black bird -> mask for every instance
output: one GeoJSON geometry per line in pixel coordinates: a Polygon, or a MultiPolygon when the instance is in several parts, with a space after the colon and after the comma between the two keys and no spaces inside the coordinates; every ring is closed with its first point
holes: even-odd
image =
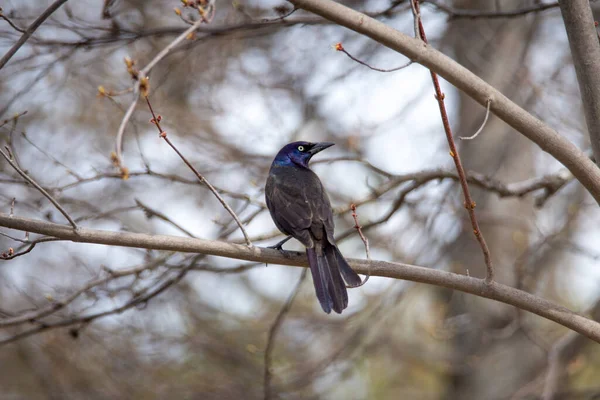
{"type": "Polygon", "coordinates": [[[334,225],[332,211],[329,199],[318,176],[307,166],[313,155],[335,144],[327,143],[294,142],[283,147],[278,153],[271,166],[265,189],[266,204],[277,228],[288,237],[273,247],[281,250],[281,245],[292,237],[298,240],[305,246],[317,297],[324,311],[329,314],[332,309],[339,314],[349,305],[345,281],[352,287],[361,284],[361,278],[350,267],[338,249],[334,239],[334,225]]]}

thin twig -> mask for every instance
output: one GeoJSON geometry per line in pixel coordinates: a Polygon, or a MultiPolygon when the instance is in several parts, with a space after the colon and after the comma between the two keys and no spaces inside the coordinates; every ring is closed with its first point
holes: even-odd
{"type": "MultiPolygon", "coordinates": [[[[465,208],[467,209],[474,234],[481,248],[483,254],[487,272],[485,280],[486,284],[491,284],[494,279],[494,270],[489,249],[481,231],[474,211],[476,204],[472,198],[469,190],[466,176],[453,136],[444,102],[445,96],[441,89],[437,75],[432,69],[430,72],[436,95],[446,136],[450,150],[450,154],[454,161],[465,200],[465,208]]],[[[423,42],[427,44],[427,40],[423,25],[420,16],[419,4],[418,0],[410,0],[414,6],[415,15],[414,16],[418,21],[420,36],[423,42]]]]}
{"type": "Polygon", "coordinates": [[[55,157],[50,154],[43,149],[34,142],[27,136],[25,132],[21,132],[21,136],[30,144],[36,149],[56,164],[64,168],[68,173],[74,177],[79,180],[83,178],[73,170],[67,166],[55,157]]]}
{"type": "Polygon", "coordinates": [[[414,37],[417,39],[420,37],[419,22],[421,19],[420,10],[416,4],[412,1],[414,0],[410,0],[411,9],[413,14],[414,33],[414,37]]]}
{"type": "Polygon", "coordinates": [[[300,288],[307,273],[307,269],[302,271],[302,272],[295,287],[289,296],[285,304],[284,304],[270,328],[264,356],[264,380],[263,384],[264,392],[264,400],[271,400],[271,382],[272,374],[271,370],[272,352],[274,346],[277,333],[291,307],[294,300],[299,292],[300,288]]]}
{"type": "Polygon", "coordinates": [[[106,268],[104,269],[108,272],[108,276],[89,281],[85,285],[74,292],[62,298],[53,300],[50,304],[33,310],[28,310],[22,311],[10,318],[0,319],[0,327],[4,328],[12,326],[15,326],[29,322],[39,322],[40,319],[55,313],[64,308],[76,300],[78,297],[96,287],[101,286],[115,279],[132,275],[139,275],[144,271],[153,270],[166,262],[171,255],[166,255],[143,265],[121,270],[113,270],[106,268]]]}
{"type": "Polygon", "coordinates": [[[200,182],[206,185],[232,217],[239,227],[245,239],[246,244],[251,247],[253,246],[249,236],[239,218],[219,193],[200,173],[183,155],[169,139],[166,132],[160,127],[160,123],[161,117],[156,115],[152,107],[148,97],[145,97],[147,103],[153,118],[151,122],[158,128],[160,137],[164,139],[167,143],[179,156],[182,160],[194,173],[200,182]]]}
{"type": "Polygon", "coordinates": [[[192,262],[181,269],[178,274],[163,281],[154,288],[146,288],[147,292],[141,295],[136,296],[124,304],[108,310],[86,315],[75,317],[68,319],[55,322],[48,322],[41,324],[34,328],[20,332],[10,337],[4,339],[0,339],[0,346],[9,343],[52,329],[80,324],[87,324],[96,319],[102,318],[107,316],[121,313],[134,307],[138,307],[148,303],[148,301],[157,296],[172,286],[180,282],[185,276],[189,270],[193,268],[197,261],[202,256],[200,255],[193,258],[192,262]]]}
{"type": "MultiPolygon", "coordinates": [[[[430,4],[434,7],[448,14],[449,18],[454,19],[478,19],[511,18],[524,16],[531,13],[538,13],[547,10],[559,7],[559,2],[546,3],[542,4],[538,4],[509,11],[484,11],[469,9],[460,9],[451,7],[438,2],[437,0],[422,0],[424,4],[430,4]]],[[[597,0],[591,0],[592,3],[597,0]]]]}
{"type": "Polygon", "coordinates": [[[0,60],[0,69],[2,69],[6,63],[10,60],[19,49],[31,36],[47,18],[51,15],[68,0],[57,0],[49,6],[25,31],[19,39],[0,60]]]}
{"type": "Polygon", "coordinates": [[[13,117],[3,120],[1,124],[0,125],[1,128],[9,122],[14,122],[14,121],[19,119],[22,116],[26,115],[28,112],[27,110],[20,113],[15,114],[13,117]]]}
{"type": "Polygon", "coordinates": [[[460,136],[458,137],[462,140],[471,140],[476,138],[481,132],[484,128],[488,120],[490,112],[490,109],[492,101],[491,99],[488,99],[486,103],[486,112],[484,120],[482,124],[476,132],[471,136],[467,137],[460,136]]]}
{"type": "Polygon", "coordinates": [[[290,16],[298,10],[298,8],[294,7],[291,11],[283,13],[283,14],[277,17],[269,19],[269,18],[262,19],[261,22],[263,23],[276,22],[281,21],[290,16]]]}
{"type": "Polygon", "coordinates": [[[354,228],[356,229],[360,237],[364,244],[365,248],[366,255],[369,266],[365,279],[359,284],[355,286],[349,286],[353,288],[362,286],[367,283],[371,275],[370,268],[370,260],[371,262],[369,242],[368,240],[362,231],[362,227],[360,225],[358,221],[358,216],[356,212],[356,204],[351,205],[352,214],[355,224],[354,228]]]}
{"type": "Polygon", "coordinates": [[[122,154],[124,131],[137,105],[141,92],[141,86],[144,82],[146,85],[148,80],[147,76],[153,67],[170,53],[177,46],[190,35],[194,33],[199,28],[202,23],[206,23],[209,20],[201,18],[182,33],[170,43],[162,50],[143,68],[139,72],[135,74],[136,83],[134,86],[132,103],[130,105],[122,120],[117,133],[115,155],[116,153],[116,163],[120,168],[124,168],[123,156],[122,154]]]}
{"type": "Polygon", "coordinates": [[[143,210],[149,220],[152,217],[156,217],[170,224],[185,234],[190,237],[195,238],[196,236],[169,218],[164,214],[156,210],[155,210],[144,204],[138,199],[135,199],[136,204],[143,210]]]}
{"type": "Polygon", "coordinates": [[[401,65],[401,66],[390,69],[382,69],[372,66],[365,62],[358,59],[352,55],[343,47],[342,43],[336,43],[334,47],[336,51],[344,52],[349,58],[358,63],[367,67],[372,70],[380,72],[392,72],[400,70],[410,66],[414,61],[410,60],[405,64],[401,65]]]}
{"type": "Polygon", "coordinates": [[[12,20],[5,16],[3,13],[2,7],[0,7],[0,18],[4,20],[14,29],[20,33],[22,33],[22,34],[26,32],[25,29],[20,28],[13,23],[12,20]]]}
{"type": "Polygon", "coordinates": [[[28,240],[20,239],[17,238],[4,233],[0,232],[0,236],[2,236],[12,240],[15,241],[22,243],[28,244],[29,242],[28,240]]]}
{"type": "Polygon", "coordinates": [[[122,145],[125,128],[128,122],[131,118],[136,107],[139,99],[139,89],[137,84],[134,90],[134,99],[128,108],[122,120],[117,133],[116,144],[116,160],[121,168],[123,168],[122,145]]]}
{"type": "MultiPolygon", "coordinates": [[[[57,201],[45,190],[36,182],[23,171],[19,167],[13,160],[12,157],[0,150],[0,153],[6,160],[19,174],[39,191],[59,210],[72,226],[75,231],[79,228],[75,222],[57,201]]],[[[10,148],[6,147],[5,148],[10,155],[11,153],[10,148]]]]}
{"type": "MultiPolygon", "coordinates": [[[[0,254],[0,260],[4,261],[8,261],[24,255],[29,253],[35,248],[37,244],[42,243],[56,241],[60,241],[63,239],[52,237],[43,237],[33,241],[25,241],[30,245],[24,250],[14,251],[11,247],[8,252],[0,254]]],[[[7,236],[4,233],[3,236],[7,236]]]]}

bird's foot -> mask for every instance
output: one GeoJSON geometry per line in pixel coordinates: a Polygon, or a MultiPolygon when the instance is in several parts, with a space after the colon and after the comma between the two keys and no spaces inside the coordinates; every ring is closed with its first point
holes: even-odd
{"type": "Polygon", "coordinates": [[[287,236],[286,238],[276,244],[272,246],[268,246],[267,248],[278,250],[280,253],[286,257],[289,257],[289,255],[286,250],[284,250],[282,246],[293,237],[291,236],[287,236]]]}
{"type": "Polygon", "coordinates": [[[293,237],[291,236],[287,236],[287,237],[276,244],[271,246],[267,246],[267,248],[275,249],[280,251],[284,251],[282,246],[293,237]]]}

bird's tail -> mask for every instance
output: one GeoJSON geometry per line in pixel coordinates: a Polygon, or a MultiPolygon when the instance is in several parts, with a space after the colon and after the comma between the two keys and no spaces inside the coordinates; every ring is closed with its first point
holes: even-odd
{"type": "Polygon", "coordinates": [[[348,306],[348,297],[346,287],[344,280],[351,286],[355,286],[361,283],[361,278],[351,268],[347,263],[336,246],[332,245],[325,241],[325,244],[317,243],[315,247],[306,249],[308,259],[317,297],[323,310],[329,314],[333,308],[336,313],[340,313],[348,306]]]}

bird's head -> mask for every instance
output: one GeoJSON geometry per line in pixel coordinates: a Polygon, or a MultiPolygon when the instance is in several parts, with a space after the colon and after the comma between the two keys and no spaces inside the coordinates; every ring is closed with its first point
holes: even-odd
{"type": "Polygon", "coordinates": [[[315,154],[334,145],[334,143],[326,142],[322,142],[314,143],[302,141],[289,143],[280,150],[274,160],[274,164],[283,166],[296,165],[304,167],[308,167],[308,163],[312,157],[315,154]]]}

